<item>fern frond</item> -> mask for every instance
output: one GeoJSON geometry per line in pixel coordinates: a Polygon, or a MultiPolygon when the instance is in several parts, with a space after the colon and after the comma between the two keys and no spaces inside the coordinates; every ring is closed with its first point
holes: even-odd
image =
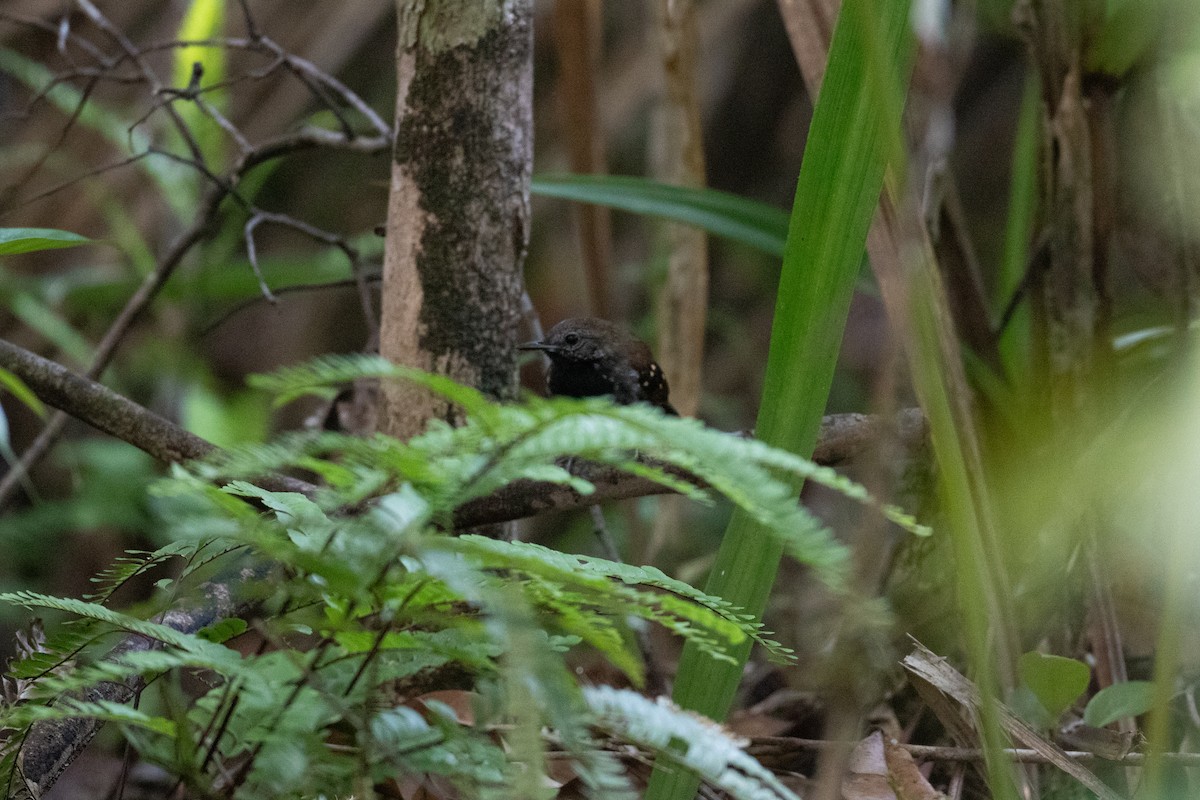
{"type": "Polygon", "coordinates": [[[799,800],[798,796],[785,787],[774,775],[742,750],[744,742],[737,739],[716,723],[678,708],[664,698],[653,700],[631,691],[599,686],[584,688],[584,696],[595,717],[595,725],[621,738],[665,756],[738,800],[799,800]]]}
{"type": "MultiPolygon", "coordinates": [[[[23,728],[0,740],[0,796],[5,798],[20,797],[22,792],[29,792],[29,788],[24,783],[24,779],[19,764],[18,758],[25,739],[25,732],[23,728]]],[[[0,732],[8,734],[4,726],[0,724],[0,732]]]]}
{"type": "MultiPolygon", "coordinates": [[[[178,540],[170,543],[154,551],[127,551],[126,556],[116,558],[110,566],[89,580],[98,586],[95,592],[84,595],[84,599],[96,603],[102,603],[106,601],[123,586],[136,577],[176,558],[190,561],[214,543],[210,540],[178,540]]],[[[211,554],[210,558],[217,558],[230,551],[226,550],[211,554]]]]}
{"type": "Polygon", "coordinates": [[[109,625],[116,629],[138,634],[173,646],[185,651],[211,658],[213,663],[235,663],[239,657],[236,653],[224,647],[195,636],[183,633],[167,626],[120,613],[103,606],[69,598],[61,598],[30,591],[20,591],[0,594],[0,602],[6,602],[28,608],[46,608],[62,611],[109,625]]]}
{"type": "Polygon", "coordinates": [[[246,382],[250,386],[275,395],[275,403],[278,407],[307,394],[324,393],[317,391],[340,386],[361,378],[387,378],[396,376],[395,367],[391,362],[377,355],[359,354],[327,354],[299,364],[281,368],[269,374],[248,375],[246,382]]]}
{"type": "Polygon", "coordinates": [[[566,629],[587,639],[611,654],[618,651],[609,622],[593,623],[588,628],[577,615],[582,608],[603,616],[637,616],[660,624],[693,641],[716,659],[729,658],[727,651],[751,638],[766,648],[777,658],[786,659],[789,652],[764,636],[760,624],[738,613],[734,607],[656,571],[644,572],[600,559],[569,555],[531,543],[499,541],[480,536],[469,535],[435,542],[429,546],[471,556],[475,568],[523,572],[545,582],[537,587],[537,598],[551,603],[551,608],[573,626],[566,629]],[[550,584],[562,588],[550,590],[550,584]]]}
{"type": "Polygon", "coordinates": [[[169,720],[151,715],[131,706],[104,700],[90,701],[68,696],[51,706],[30,704],[22,707],[21,717],[28,723],[39,721],[62,720],[77,718],[86,718],[126,725],[133,725],[173,738],[177,733],[175,725],[169,720]]]}
{"type": "Polygon", "coordinates": [[[630,642],[615,622],[621,617],[611,614],[596,613],[595,603],[583,593],[572,592],[553,582],[531,577],[522,582],[522,588],[534,606],[552,614],[554,623],[562,630],[594,648],[620,670],[627,675],[636,686],[642,686],[645,678],[643,665],[630,647],[630,642]]]}
{"type": "Polygon", "coordinates": [[[63,668],[78,656],[79,652],[96,641],[101,636],[109,632],[107,626],[101,629],[91,620],[76,620],[69,624],[65,624],[50,632],[37,650],[29,652],[19,659],[15,659],[8,664],[8,674],[19,679],[37,679],[49,673],[63,668]]]}
{"type": "Polygon", "coordinates": [[[281,405],[299,397],[364,378],[402,379],[424,386],[460,406],[470,415],[488,416],[493,405],[477,390],[463,385],[443,376],[394,364],[378,355],[361,354],[328,354],[298,365],[282,368],[272,373],[248,376],[247,384],[276,395],[275,405],[281,405]]]}

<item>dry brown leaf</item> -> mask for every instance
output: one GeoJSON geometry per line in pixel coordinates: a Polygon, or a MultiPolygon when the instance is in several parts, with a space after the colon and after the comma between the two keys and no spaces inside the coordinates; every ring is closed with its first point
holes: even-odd
{"type": "Polygon", "coordinates": [[[890,784],[899,800],[944,800],[945,795],[934,788],[920,771],[911,754],[892,739],[884,742],[884,752],[890,784]]]}
{"type": "Polygon", "coordinates": [[[477,697],[476,693],[463,690],[439,690],[426,693],[405,704],[427,717],[429,709],[427,702],[436,701],[450,708],[454,713],[455,720],[460,724],[466,726],[474,726],[476,721],[474,710],[474,703],[477,697]]]}

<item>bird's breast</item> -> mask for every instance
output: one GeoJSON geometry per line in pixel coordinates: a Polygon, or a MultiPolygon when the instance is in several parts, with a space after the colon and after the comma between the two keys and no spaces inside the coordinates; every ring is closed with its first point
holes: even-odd
{"type": "Polygon", "coordinates": [[[550,394],[555,395],[575,397],[588,397],[613,395],[617,392],[611,377],[600,362],[562,362],[552,364],[547,376],[547,387],[550,394]]]}

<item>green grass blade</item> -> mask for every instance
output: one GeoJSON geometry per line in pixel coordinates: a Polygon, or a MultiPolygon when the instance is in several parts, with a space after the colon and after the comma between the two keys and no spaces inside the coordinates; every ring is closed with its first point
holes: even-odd
{"type": "MultiPolygon", "coordinates": [[[[1035,74],[1027,77],[1018,123],[1012,161],[1012,174],[998,297],[994,306],[999,316],[1024,279],[1030,258],[1034,221],[1038,206],[1038,183],[1041,101],[1039,80],[1035,74]]],[[[1016,386],[1023,386],[1028,380],[1031,326],[1028,300],[1021,304],[1003,332],[999,345],[1008,376],[1016,386]]]]}
{"type": "MultiPolygon", "coordinates": [[[[46,413],[45,406],[33,391],[17,376],[5,369],[0,369],[0,392],[7,392],[40,417],[45,417],[46,413]]],[[[0,438],[7,447],[8,443],[7,428],[5,424],[5,433],[0,438]]]]}
{"type": "MultiPolygon", "coordinates": [[[[174,86],[181,90],[193,83],[194,70],[199,69],[200,75],[195,88],[210,87],[223,83],[227,74],[228,49],[222,46],[184,46],[177,50],[173,67],[174,86]]],[[[227,134],[213,117],[207,114],[193,101],[177,103],[177,110],[210,166],[223,163],[227,134]]],[[[191,0],[178,31],[179,41],[198,41],[220,38],[225,23],[225,0],[191,0]]],[[[207,89],[202,96],[205,102],[217,112],[224,114],[228,105],[228,91],[224,89],[207,89]]]]}
{"type": "Polygon", "coordinates": [[[783,257],[789,224],[787,212],[772,206],[716,190],[675,186],[631,176],[587,175],[546,175],[533,178],[531,190],[534,194],[600,205],[634,213],[658,217],[698,227],[714,235],[737,241],[775,256],[783,257]]]}
{"type": "MultiPolygon", "coordinates": [[[[888,158],[900,130],[899,114],[911,59],[912,37],[908,27],[909,2],[877,4],[864,0],[845,0],[834,34],[825,81],[817,102],[797,186],[778,295],[762,403],[756,429],[765,442],[806,456],[811,454],[829,392],[849,304],[862,259],[867,232],[879,198],[888,158]]],[[[735,513],[727,530],[706,590],[761,616],[781,558],[781,546],[743,514],[735,513]]],[[[674,698],[682,706],[721,720],[728,712],[742,667],[717,662],[685,646],[674,698]]],[[[684,800],[695,795],[696,779],[657,769],[646,796],[652,800],[684,800]]]]}

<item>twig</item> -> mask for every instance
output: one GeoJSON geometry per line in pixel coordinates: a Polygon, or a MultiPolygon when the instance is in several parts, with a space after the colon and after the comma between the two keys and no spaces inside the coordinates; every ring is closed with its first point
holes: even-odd
{"type": "Polygon", "coordinates": [[[594,504],[588,509],[593,523],[593,531],[599,543],[603,557],[618,564],[622,561],[619,551],[607,526],[601,504],[594,504]]]}
{"type": "MultiPolygon", "coordinates": [[[[153,154],[149,151],[144,151],[125,158],[95,168],[85,173],[77,175],[69,179],[22,200],[18,203],[7,204],[0,207],[0,219],[14,211],[51,196],[71,187],[88,178],[95,177],[137,162],[153,154]]],[[[30,176],[26,177],[8,187],[8,191],[14,191],[30,176]]]]}
{"type": "Polygon", "coordinates": [[[1061,748],[1037,732],[1003,704],[991,698],[985,698],[980,689],[956,670],[944,659],[937,656],[914,639],[914,651],[901,660],[910,680],[918,692],[931,706],[942,722],[962,741],[973,734],[973,726],[968,726],[961,711],[976,720],[984,703],[992,703],[997,723],[1008,737],[1040,753],[1051,763],[1103,800],[1122,800],[1121,796],[1093,773],[1068,756],[1061,748]]]}
{"type": "MultiPolygon", "coordinates": [[[[364,284],[369,293],[371,284],[378,284],[382,278],[379,270],[371,271],[364,270],[362,280],[352,278],[314,283],[291,284],[271,291],[276,298],[290,294],[346,289],[351,288],[359,289],[364,284]]],[[[261,297],[250,297],[226,308],[200,326],[198,332],[200,338],[205,338],[236,314],[261,302],[261,297]]]]}
{"type": "Polygon", "coordinates": [[[258,281],[263,296],[268,302],[275,303],[277,299],[265,282],[257,257],[254,235],[255,230],[263,221],[293,228],[320,242],[335,247],[343,252],[349,260],[359,294],[369,332],[373,337],[378,331],[378,323],[366,283],[366,277],[361,267],[361,258],[359,253],[343,236],[329,232],[286,214],[253,208],[252,216],[247,220],[244,230],[244,239],[251,267],[258,281]]]}
{"type": "MultiPolygon", "coordinates": [[[[858,743],[788,737],[754,737],[747,751],[754,755],[774,754],[788,750],[824,750],[852,746],[858,743]]],[[[984,762],[987,756],[983,749],[974,748],[896,743],[917,758],[949,762],[984,762]]],[[[1118,759],[1107,759],[1089,751],[1064,751],[1066,756],[1075,761],[1084,763],[1101,762],[1127,766],[1140,766],[1145,763],[1146,754],[1137,752],[1129,753],[1118,759]]],[[[1053,760],[1043,753],[1027,748],[1003,748],[998,752],[1015,763],[1053,764],[1053,760]]],[[[1162,755],[1168,762],[1187,767],[1200,766],[1200,753],[1173,752],[1162,755]]]]}
{"type": "MultiPolygon", "coordinates": [[[[665,674],[655,655],[649,629],[638,620],[634,620],[630,625],[645,668],[645,682],[644,691],[652,695],[667,695],[671,690],[665,674]]],[[[603,557],[615,563],[623,563],[618,549],[608,529],[601,504],[592,504],[590,508],[590,514],[593,522],[594,532],[600,544],[603,557]]]]}
{"type": "MultiPolygon", "coordinates": [[[[337,147],[363,153],[383,152],[391,145],[390,132],[375,113],[364,114],[380,134],[371,138],[316,129],[308,129],[276,138],[248,151],[243,150],[234,166],[224,176],[217,176],[206,167],[192,138],[178,114],[168,105],[168,110],[193,154],[193,160],[156,149],[105,167],[102,171],[131,163],[152,153],[182,161],[204,174],[211,182],[201,202],[201,210],[192,226],[180,236],[126,304],[99,344],[86,376],[95,379],[107,368],[116,350],[136,319],[155,297],[185,256],[205,235],[216,219],[221,202],[232,193],[244,207],[254,211],[251,205],[237,194],[235,187],[240,176],[261,163],[291,153],[316,147],[337,147]]],[[[6,504],[34,464],[41,460],[61,435],[66,419],[61,412],[53,416],[20,458],[0,480],[0,506],[6,504]]],[[[339,247],[352,262],[369,328],[375,329],[378,325],[357,252],[341,238],[284,215],[272,215],[271,220],[296,227],[317,239],[339,247]]],[[[138,66],[144,78],[156,94],[166,92],[155,75],[141,59],[141,53],[87,0],[76,0],[87,15],[122,47],[126,57],[138,66]]],[[[361,111],[366,105],[352,91],[328,76],[325,84],[334,89],[346,103],[361,111]]],[[[311,75],[321,72],[313,65],[301,59],[293,66],[311,75]]],[[[66,188],[67,182],[37,196],[42,197],[66,188]]],[[[286,58],[287,54],[271,43],[272,51],[286,58]]],[[[104,66],[115,66],[117,61],[102,61],[104,66]]]]}
{"type": "MultiPolygon", "coordinates": [[[[142,54],[121,30],[111,23],[90,0],[76,0],[76,4],[93,23],[117,43],[120,48],[144,77],[153,94],[157,96],[161,93],[163,87],[157,75],[145,61],[142,54]]],[[[174,126],[190,151],[195,162],[199,164],[205,164],[202,151],[192,132],[178,112],[169,102],[164,107],[174,126]]]]}

